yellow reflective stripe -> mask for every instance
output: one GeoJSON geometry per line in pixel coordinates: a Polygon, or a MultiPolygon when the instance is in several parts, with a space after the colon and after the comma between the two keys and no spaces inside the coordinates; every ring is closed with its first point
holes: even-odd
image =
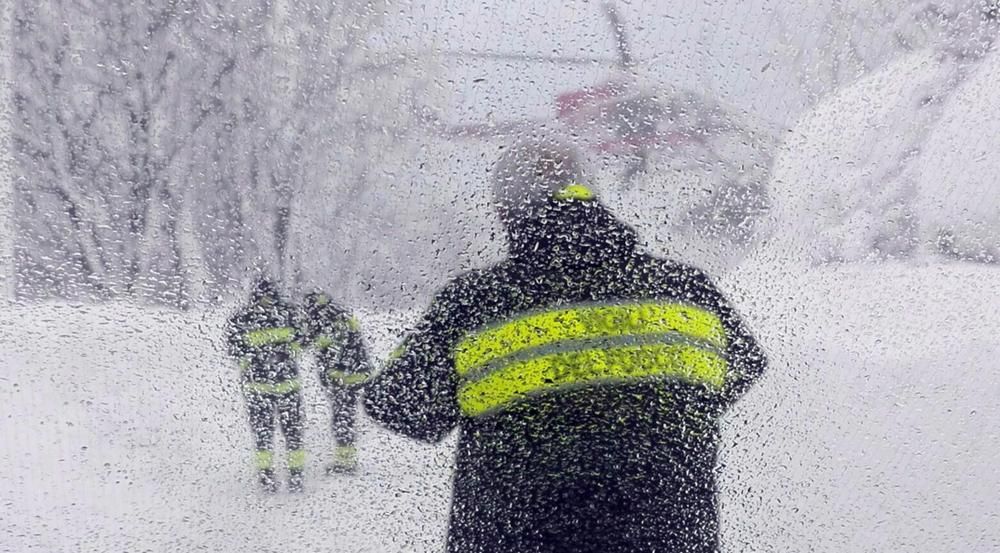
{"type": "Polygon", "coordinates": [[[348,373],[344,371],[334,370],[330,370],[325,374],[329,379],[338,381],[345,385],[350,386],[360,384],[364,382],[368,379],[368,375],[360,373],[348,373]]]}
{"type": "Polygon", "coordinates": [[[325,335],[321,335],[314,340],[313,345],[316,349],[320,350],[324,350],[328,348],[333,345],[334,341],[331,337],[325,335]]]}
{"type": "Polygon", "coordinates": [[[578,184],[571,184],[561,189],[554,194],[553,198],[560,201],[573,200],[578,200],[587,201],[595,199],[595,195],[588,187],[578,184]]]}
{"type": "Polygon", "coordinates": [[[273,453],[268,450],[258,450],[255,454],[255,465],[258,470],[264,470],[272,468],[273,464],[273,453]]]}
{"type": "Polygon", "coordinates": [[[475,368],[525,349],[539,347],[563,340],[604,338],[630,335],[659,334],[674,332],[705,342],[719,349],[725,349],[726,343],[725,329],[719,317],[709,311],[686,304],[650,302],[644,303],[571,307],[529,315],[493,328],[475,333],[461,342],[455,350],[455,363],[458,374],[463,376],[475,368]]]}
{"type": "Polygon", "coordinates": [[[351,470],[357,467],[357,449],[353,446],[345,445],[335,447],[333,454],[333,458],[328,465],[328,468],[336,471],[351,470]]]}
{"type": "Polygon", "coordinates": [[[302,449],[288,450],[287,457],[287,467],[290,469],[301,469],[305,467],[306,463],[306,451],[302,449]]]}
{"type": "Polygon", "coordinates": [[[345,445],[335,447],[333,456],[335,461],[342,462],[353,462],[357,456],[357,451],[355,446],[345,445]]]}
{"type": "Polygon", "coordinates": [[[244,335],[245,342],[251,346],[256,347],[267,345],[286,343],[290,342],[294,339],[295,329],[291,327],[275,327],[271,328],[261,329],[248,332],[244,335]]]}
{"type": "Polygon", "coordinates": [[[277,383],[249,382],[245,384],[245,388],[249,391],[266,394],[283,394],[301,389],[301,381],[298,379],[291,379],[277,383]]]}
{"type": "Polygon", "coordinates": [[[477,380],[461,385],[458,394],[458,402],[463,413],[469,416],[479,415],[535,393],[574,386],[613,382],[623,382],[652,377],[672,377],[720,388],[723,384],[727,369],[727,362],[716,353],[687,344],[655,344],[568,352],[538,357],[507,365],[477,380]]]}
{"type": "Polygon", "coordinates": [[[397,346],[389,355],[387,359],[390,362],[400,358],[405,354],[406,350],[406,343],[404,342],[397,346]]]}

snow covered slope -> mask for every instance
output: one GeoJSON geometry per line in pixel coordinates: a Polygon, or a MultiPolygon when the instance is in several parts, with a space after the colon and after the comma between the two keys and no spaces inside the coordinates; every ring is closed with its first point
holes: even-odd
{"type": "MultiPolygon", "coordinates": [[[[446,521],[453,442],[427,447],[391,435],[363,420],[360,446],[363,471],[357,478],[322,478],[317,457],[328,447],[327,412],[311,370],[307,369],[308,445],[313,457],[306,496],[263,497],[253,491],[248,454],[249,436],[233,367],[221,351],[222,312],[180,314],[119,304],[78,306],[52,304],[13,308],[0,312],[0,506],[0,551],[61,551],[379,552],[440,550],[446,521]]],[[[992,372],[1000,352],[994,330],[1000,327],[1000,271],[979,265],[854,266],[796,271],[774,265],[738,271],[721,284],[732,293],[773,357],[772,371],[728,417],[723,461],[724,539],[729,551],[992,551],[1000,547],[994,495],[1000,484],[994,453],[1000,449],[1000,382],[992,372]]],[[[384,356],[413,314],[400,313],[361,317],[376,352],[384,356]]]]}
{"type": "Polygon", "coordinates": [[[1000,101],[1000,49],[983,60],[944,108],[940,120],[931,133],[917,161],[917,170],[920,176],[918,209],[922,216],[928,233],[945,230],[954,234],[956,254],[972,258],[986,254],[1000,259],[1000,101]]]}
{"type": "Polygon", "coordinates": [[[1000,50],[994,50],[972,61],[933,49],[918,50],[824,99],[793,128],[776,160],[772,188],[779,236],[790,239],[814,261],[845,259],[852,260],[907,256],[915,252],[946,253],[959,257],[983,260],[1000,252],[1000,157],[996,153],[1000,142],[1000,114],[993,99],[1000,93],[1000,50]],[[950,244],[938,245],[945,234],[950,244]]]}

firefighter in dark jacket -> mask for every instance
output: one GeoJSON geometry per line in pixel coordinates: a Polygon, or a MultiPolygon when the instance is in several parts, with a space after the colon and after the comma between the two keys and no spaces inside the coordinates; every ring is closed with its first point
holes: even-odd
{"type": "Polygon", "coordinates": [[[274,284],[266,279],[261,279],[255,285],[249,302],[230,319],[227,334],[230,353],[237,359],[241,372],[241,383],[247,403],[250,421],[255,441],[255,459],[261,485],[265,491],[272,492],[277,490],[274,466],[274,432],[276,419],[285,439],[289,477],[288,486],[290,491],[302,491],[304,466],[306,459],[303,441],[304,421],[302,411],[301,383],[295,355],[300,348],[295,309],[281,299],[274,284]]]}
{"type": "Polygon", "coordinates": [[[494,169],[496,205],[508,236],[509,259],[489,268],[467,273],[446,285],[389,363],[366,387],[366,410],[389,429],[434,443],[458,427],[459,437],[447,549],[452,553],[715,552],[719,545],[715,470],[720,416],[762,374],[765,356],[730,304],[699,269],[640,252],[634,231],[616,219],[584,184],[574,151],[558,143],[535,141],[511,148],[494,169]]]}
{"type": "Polygon", "coordinates": [[[358,392],[370,373],[370,361],[357,321],[349,312],[332,301],[329,295],[322,292],[314,292],[306,295],[302,325],[307,343],[315,349],[320,381],[331,403],[333,433],[335,442],[332,461],[326,467],[327,474],[355,472],[357,465],[357,455],[355,443],[355,418],[358,392]]]}

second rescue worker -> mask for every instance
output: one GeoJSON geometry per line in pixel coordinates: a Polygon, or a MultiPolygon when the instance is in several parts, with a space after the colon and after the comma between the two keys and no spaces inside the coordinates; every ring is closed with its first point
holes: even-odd
{"type": "Polygon", "coordinates": [[[607,211],[584,185],[575,153],[561,144],[535,141],[512,148],[495,168],[495,196],[499,214],[508,234],[509,259],[490,268],[467,273],[446,285],[388,367],[367,384],[365,405],[370,414],[387,427],[414,438],[435,442],[456,427],[460,429],[448,542],[451,553],[619,553],[716,552],[719,544],[715,472],[720,416],[762,374],[766,358],[729,303],[700,270],[639,251],[635,232],[607,211]]]}
{"type": "Polygon", "coordinates": [[[328,294],[317,291],[306,295],[303,311],[303,331],[308,342],[315,348],[321,383],[331,404],[333,434],[335,443],[332,460],[326,465],[327,474],[356,472],[357,466],[357,455],[355,443],[355,418],[358,393],[369,375],[370,363],[366,347],[357,321],[347,310],[333,302],[328,294]]]}
{"type": "Polygon", "coordinates": [[[300,348],[295,309],[281,298],[275,285],[267,279],[261,279],[255,285],[249,302],[229,320],[227,338],[230,354],[237,359],[241,372],[241,381],[247,403],[250,422],[254,436],[255,458],[260,484],[265,491],[274,492],[278,488],[274,467],[274,449],[275,418],[285,438],[289,476],[288,486],[290,491],[302,491],[306,455],[303,442],[304,423],[302,411],[301,381],[295,355],[300,348]]]}

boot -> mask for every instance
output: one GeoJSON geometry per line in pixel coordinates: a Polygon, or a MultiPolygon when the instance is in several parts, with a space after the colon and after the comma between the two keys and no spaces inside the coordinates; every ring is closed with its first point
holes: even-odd
{"type": "Polygon", "coordinates": [[[303,491],[303,476],[306,463],[306,453],[304,449],[299,448],[288,451],[287,465],[289,472],[289,479],[288,483],[290,492],[298,493],[303,491]]]}
{"type": "Polygon", "coordinates": [[[289,472],[288,491],[292,493],[301,493],[304,491],[303,476],[303,469],[299,468],[294,469],[290,469],[289,472]]]}
{"type": "Polygon", "coordinates": [[[267,493],[276,493],[278,489],[277,480],[276,481],[274,470],[270,468],[260,469],[258,481],[262,490],[267,493]]]}
{"type": "Polygon", "coordinates": [[[357,452],[355,447],[351,445],[343,445],[335,447],[333,459],[326,467],[326,472],[328,475],[339,474],[352,474],[357,472],[357,452]]]}

